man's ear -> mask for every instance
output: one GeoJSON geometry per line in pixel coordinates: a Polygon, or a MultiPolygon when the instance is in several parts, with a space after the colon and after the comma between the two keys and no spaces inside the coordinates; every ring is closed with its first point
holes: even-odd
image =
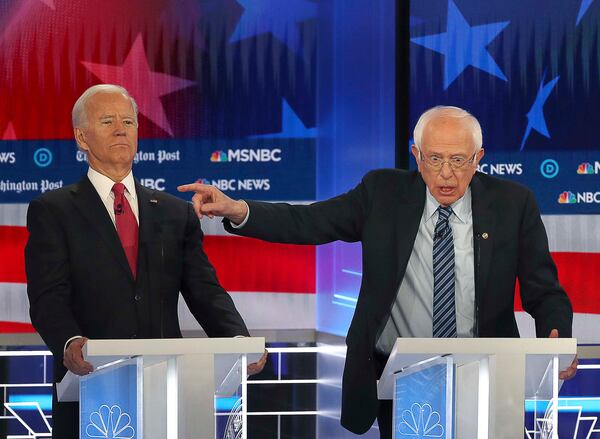
{"type": "Polygon", "coordinates": [[[85,132],[80,128],[74,128],[73,130],[75,139],[80,150],[87,151],[89,150],[85,137],[85,132]]]}
{"type": "Polygon", "coordinates": [[[411,147],[411,151],[413,156],[414,156],[418,169],[420,170],[420,152],[416,144],[413,144],[411,147]]]}
{"type": "Polygon", "coordinates": [[[485,153],[483,146],[477,153],[476,158],[476,164],[479,164],[480,160],[484,157],[485,153]]]}

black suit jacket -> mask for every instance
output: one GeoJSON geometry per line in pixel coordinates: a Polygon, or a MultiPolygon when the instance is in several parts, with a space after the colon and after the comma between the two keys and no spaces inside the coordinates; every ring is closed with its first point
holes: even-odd
{"type": "MultiPolygon", "coordinates": [[[[379,170],[368,173],[359,185],[347,193],[331,199],[305,206],[249,202],[250,214],[247,225],[235,230],[225,221],[228,231],[271,241],[301,244],[321,244],[337,240],[362,243],[363,276],[356,309],[346,339],[348,349],[343,380],[341,423],[354,433],[363,433],[370,428],[378,412],[376,381],[384,365],[376,361],[375,345],[388,319],[406,269],[418,230],[426,198],[425,185],[419,173],[399,170],[379,170]]],[[[556,269],[549,253],[547,237],[533,194],[523,186],[477,173],[471,183],[473,221],[477,334],[482,337],[519,337],[514,314],[514,295],[516,278],[520,281],[522,303],[525,310],[535,318],[537,335],[546,338],[555,327],[562,337],[571,337],[572,312],[569,299],[558,283],[556,269]]]]}
{"type": "MultiPolygon", "coordinates": [[[[202,248],[202,233],[198,219],[189,203],[162,192],[148,190],[135,181],[139,210],[139,244],[137,277],[133,277],[115,228],[98,194],[88,178],[84,177],[79,183],[46,193],[30,203],[27,216],[27,225],[30,235],[25,251],[31,321],[54,355],[56,383],[61,380],[66,371],[62,363],[64,343],[73,336],[80,335],[93,339],[164,338],[182,337],[176,310],[180,291],[192,313],[210,337],[225,337],[249,334],[229,295],[220,285],[214,270],[202,248]]],[[[54,434],[58,438],[71,437],[71,426],[77,426],[74,407],[55,403],[53,411],[54,434]]]]}

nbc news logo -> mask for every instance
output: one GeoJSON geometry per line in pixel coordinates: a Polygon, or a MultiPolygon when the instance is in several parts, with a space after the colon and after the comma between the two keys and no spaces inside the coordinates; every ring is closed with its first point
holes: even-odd
{"type": "Polygon", "coordinates": [[[588,162],[584,162],[579,165],[577,169],[577,174],[582,175],[589,175],[600,174],[600,162],[597,161],[592,164],[588,162]]]}
{"type": "Polygon", "coordinates": [[[574,193],[570,191],[563,191],[559,196],[557,200],[559,204],[579,204],[577,203],[586,204],[600,204],[600,192],[580,192],[574,193]]]}
{"type": "Polygon", "coordinates": [[[577,203],[576,197],[575,194],[570,191],[564,191],[559,195],[558,202],[560,204],[572,204],[577,203]]]}

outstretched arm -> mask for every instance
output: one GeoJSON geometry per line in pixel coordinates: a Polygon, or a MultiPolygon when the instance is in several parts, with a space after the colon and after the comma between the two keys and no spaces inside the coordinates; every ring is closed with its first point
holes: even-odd
{"type": "Polygon", "coordinates": [[[270,203],[251,201],[233,200],[214,187],[197,183],[178,187],[181,192],[194,191],[194,209],[198,215],[222,216],[227,230],[232,233],[253,237],[273,242],[301,244],[321,244],[339,240],[354,242],[361,240],[362,232],[370,207],[369,186],[375,187],[374,179],[367,176],[358,186],[346,193],[327,200],[306,205],[295,205],[284,203],[270,203]],[[231,227],[242,223],[245,224],[240,228],[231,227]],[[369,178],[370,184],[366,183],[369,178]]]}

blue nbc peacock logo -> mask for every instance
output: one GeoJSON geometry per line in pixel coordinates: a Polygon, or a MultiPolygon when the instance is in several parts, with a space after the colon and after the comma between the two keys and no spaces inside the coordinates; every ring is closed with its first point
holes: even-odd
{"type": "Polygon", "coordinates": [[[402,414],[402,420],[398,427],[398,433],[402,436],[408,436],[414,438],[441,438],[444,434],[444,429],[440,422],[440,413],[433,410],[430,404],[425,403],[423,404],[413,403],[410,410],[404,410],[402,414]]]}

